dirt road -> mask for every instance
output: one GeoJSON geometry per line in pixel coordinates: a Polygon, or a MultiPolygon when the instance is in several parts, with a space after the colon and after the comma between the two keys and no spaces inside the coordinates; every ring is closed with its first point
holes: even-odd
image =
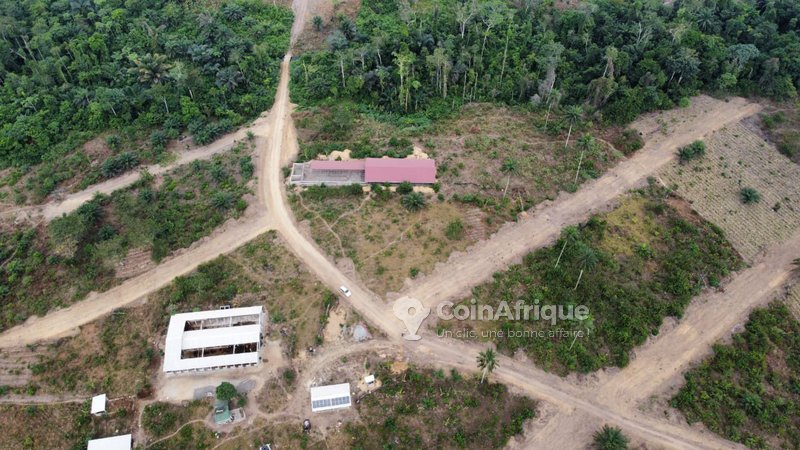
{"type": "Polygon", "coordinates": [[[657,133],[653,134],[651,128],[652,118],[648,117],[637,122],[643,135],[652,135],[640,151],[611,169],[599,179],[585,183],[575,194],[563,193],[552,203],[539,205],[528,217],[513,225],[507,225],[487,240],[479,242],[465,252],[452,255],[446,263],[438,265],[432,274],[420,279],[401,294],[418,299],[429,306],[442,301],[464,298],[470,294],[472,287],[489,279],[493,273],[521,260],[524,255],[533,250],[553,243],[564,227],[585,221],[593,214],[607,209],[619,196],[645,183],[646,179],[668,163],[674,160],[677,149],[729,124],[734,123],[759,111],[761,107],[738,97],[724,102],[700,96],[695,102],[703,107],[697,111],[698,119],[674,125],[674,129],[665,134],[657,133]]]}
{"type": "Polygon", "coordinates": [[[170,283],[176,277],[187,274],[200,265],[235,249],[271,229],[269,219],[262,213],[246,220],[229,222],[211,235],[187,250],[170,258],[153,269],[100,294],[92,293],[86,299],[68,307],[54,311],[43,317],[31,317],[27,321],[0,334],[0,348],[17,347],[71,335],[77,332],[79,326],[94,321],[119,308],[128,306],[144,298],[170,283]]]}
{"type": "Polygon", "coordinates": [[[347,286],[353,294],[347,300],[366,320],[391,336],[399,337],[402,330],[399,321],[389,314],[390,309],[382,299],[364,287],[352,281],[336,267],[334,263],[312,242],[301,234],[288,207],[281,170],[282,163],[297,150],[297,141],[287,137],[294,137],[288,92],[289,70],[291,54],[286,54],[281,69],[281,77],[271,117],[271,129],[274,130],[269,141],[269,147],[265,148],[262,160],[260,180],[264,180],[258,197],[264,201],[275,228],[285,240],[286,244],[297,257],[306,264],[319,280],[336,292],[341,285],[347,286]]]}

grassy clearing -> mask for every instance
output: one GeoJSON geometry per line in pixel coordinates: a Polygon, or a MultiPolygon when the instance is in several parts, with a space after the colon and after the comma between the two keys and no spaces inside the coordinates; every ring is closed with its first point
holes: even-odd
{"type": "Polygon", "coordinates": [[[313,187],[290,197],[296,218],[309,221],[312,235],[318,244],[329,254],[336,258],[348,257],[352,260],[356,270],[366,285],[376,292],[383,293],[401,289],[406,278],[413,278],[432,271],[436,263],[445,260],[454,251],[462,250],[476,241],[474,231],[481,228],[481,224],[470,224],[466,218],[466,208],[456,203],[429,198],[425,207],[418,211],[410,211],[402,205],[402,195],[376,186],[370,194],[363,194],[360,189],[313,187]]]}
{"type": "Polygon", "coordinates": [[[504,385],[487,382],[479,385],[479,380],[473,377],[463,377],[454,371],[447,375],[441,370],[435,371],[412,367],[401,373],[393,373],[385,363],[377,367],[376,376],[382,383],[382,387],[372,394],[365,396],[356,407],[361,418],[360,422],[348,424],[344,428],[351,437],[350,446],[357,449],[374,448],[377,443],[393,443],[393,448],[503,448],[511,437],[522,433],[524,422],[535,416],[536,403],[528,398],[511,394],[504,385]]]}
{"type": "Polygon", "coordinates": [[[340,103],[336,105],[311,108],[297,115],[301,152],[300,159],[312,159],[321,154],[326,155],[336,150],[351,149],[353,158],[385,156],[404,157],[412,153],[414,146],[418,146],[437,162],[441,193],[446,197],[481,208],[495,221],[503,222],[514,219],[518,212],[555,196],[561,191],[575,191],[582,182],[599,176],[610,166],[617,162],[622,155],[604,141],[610,140],[624,146],[628,153],[640,147],[636,133],[626,135],[623,129],[598,129],[586,124],[573,130],[569,145],[565,145],[566,119],[553,114],[534,113],[522,108],[501,107],[484,104],[472,104],[462,107],[456,116],[443,118],[433,122],[428,119],[421,121],[361,111],[353,104],[340,103]],[[593,138],[592,135],[603,135],[603,139],[593,138]]]}
{"type": "Polygon", "coordinates": [[[673,405],[683,412],[690,423],[700,421],[713,431],[727,438],[755,449],[782,448],[800,448],[800,362],[800,325],[784,304],[777,302],[766,308],[756,310],[751,314],[744,331],[733,336],[732,344],[715,344],[714,355],[695,368],[685,374],[686,383],[672,400],[673,405]]]}
{"type": "Polygon", "coordinates": [[[90,402],[47,405],[0,405],[0,422],[5,430],[0,437],[0,447],[7,449],[23,449],[27,450],[51,448],[68,449],[77,449],[86,448],[87,440],[131,432],[136,422],[137,413],[134,403],[128,399],[108,403],[108,414],[100,417],[90,415],[90,402]]]}
{"type": "Polygon", "coordinates": [[[30,315],[42,315],[52,309],[68,305],[84,297],[91,291],[104,291],[118,283],[114,273],[118,265],[132,250],[144,250],[156,262],[175,250],[187,247],[206,235],[229,218],[238,216],[248,206],[242,196],[249,191],[246,185],[252,176],[254,166],[250,160],[249,149],[242,144],[230,152],[208,161],[199,161],[180,167],[159,179],[145,175],[135,185],[107,196],[100,196],[81,206],[77,211],[54,220],[48,225],[22,229],[8,227],[0,231],[0,297],[3,301],[0,311],[0,330],[23,321],[30,315]]]}
{"type": "Polygon", "coordinates": [[[281,329],[286,333],[272,333],[281,338],[285,351],[292,357],[299,349],[322,343],[322,326],[328,306],[336,302],[336,297],[317,282],[309,272],[284,248],[274,232],[270,232],[245,245],[231,255],[219,257],[186,276],[176,278],[169,286],[152,295],[147,305],[119,310],[110,316],[83,327],[80,334],[42,349],[43,359],[32,366],[33,376],[31,384],[44,391],[92,394],[99,389],[113,397],[124,395],[148,396],[150,388],[149,381],[161,364],[160,352],[153,344],[162,341],[171,315],[175,313],[218,308],[223,304],[238,306],[265,305],[273,327],[281,329]]]}
{"type": "Polygon", "coordinates": [[[729,272],[741,266],[740,258],[727,242],[719,229],[701,220],[682,201],[671,197],[662,189],[652,186],[645,190],[631,194],[616,211],[595,216],[579,227],[568,227],[554,245],[528,254],[520,265],[512,266],[508,271],[495,273],[492,281],[475,288],[472,293],[478,305],[496,305],[503,299],[513,306],[518,300],[529,306],[538,305],[541,312],[546,307],[586,305],[589,311],[588,319],[562,321],[552,324],[546,320],[510,321],[503,318],[500,322],[476,321],[459,322],[441,321],[439,327],[448,328],[467,326],[479,332],[498,330],[505,332],[504,337],[489,336],[502,352],[511,353],[521,349],[540,367],[561,374],[572,372],[590,372],[608,366],[626,366],[630,351],[658,331],[665,316],[680,316],[693,296],[706,286],[717,286],[729,272]],[[509,332],[544,332],[544,336],[508,336],[509,332]],[[559,335],[561,331],[579,334],[559,335]]]}
{"type": "MultiPolygon", "coordinates": [[[[197,400],[190,402],[186,407],[162,402],[149,403],[144,409],[142,416],[142,425],[151,441],[169,435],[178,430],[178,427],[192,420],[205,418],[211,414],[213,403],[209,400],[197,400]]],[[[192,424],[181,427],[176,436],[156,444],[153,448],[174,449],[183,448],[206,448],[213,438],[208,430],[200,424],[192,424]]]]}
{"type": "Polygon", "coordinates": [[[668,167],[661,175],[663,180],[674,188],[680,196],[687,199],[702,216],[720,227],[740,254],[749,262],[770,247],[787,239],[795,233],[800,219],[800,166],[793,164],[763,139],[740,122],[716,132],[705,141],[705,155],[684,163],[668,167]],[[761,199],[757,202],[744,203],[743,188],[753,188],[761,199]]]}
{"type": "Polygon", "coordinates": [[[787,109],[767,108],[765,112],[760,116],[760,125],[765,131],[770,141],[775,144],[778,150],[796,163],[800,163],[800,111],[797,104],[784,104],[780,107],[787,109]]]}

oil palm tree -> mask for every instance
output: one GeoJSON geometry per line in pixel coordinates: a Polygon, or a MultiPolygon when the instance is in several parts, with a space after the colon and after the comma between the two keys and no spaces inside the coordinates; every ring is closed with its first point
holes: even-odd
{"type": "Polygon", "coordinates": [[[565,147],[567,147],[570,139],[572,130],[575,125],[580,121],[583,115],[583,109],[580,105],[575,105],[567,108],[565,114],[569,123],[569,129],[567,138],[565,143],[565,147]]]}
{"type": "Polygon", "coordinates": [[[497,360],[497,353],[492,349],[490,348],[485,351],[480,353],[477,358],[478,367],[482,370],[481,384],[483,383],[487,375],[495,370],[498,365],[497,360]]]}
{"type": "Polygon", "coordinates": [[[148,53],[140,57],[136,57],[132,59],[135,67],[130,69],[130,72],[136,74],[140,83],[154,85],[161,84],[167,79],[169,69],[173,66],[166,62],[166,56],[162,54],[152,54],[148,53]]]}
{"type": "Polygon", "coordinates": [[[619,428],[605,425],[594,434],[594,448],[600,450],[624,450],[628,449],[628,439],[619,428]]]}
{"type": "Polygon", "coordinates": [[[577,256],[581,266],[580,274],[573,290],[577,290],[582,278],[582,276],[585,270],[594,268],[598,262],[597,255],[594,250],[587,245],[580,241],[577,256]]]}
{"type": "Polygon", "coordinates": [[[595,141],[594,137],[589,134],[584,134],[578,141],[578,145],[581,150],[580,156],[576,173],[574,183],[577,183],[581,167],[585,152],[593,149],[595,145],[595,141]]]}

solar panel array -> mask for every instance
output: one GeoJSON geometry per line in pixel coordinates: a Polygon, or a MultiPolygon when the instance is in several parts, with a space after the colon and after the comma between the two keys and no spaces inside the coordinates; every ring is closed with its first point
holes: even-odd
{"type": "Polygon", "coordinates": [[[332,407],[341,406],[350,406],[351,400],[349,396],[345,397],[340,397],[328,399],[316,400],[312,400],[312,408],[315,409],[332,407]]]}

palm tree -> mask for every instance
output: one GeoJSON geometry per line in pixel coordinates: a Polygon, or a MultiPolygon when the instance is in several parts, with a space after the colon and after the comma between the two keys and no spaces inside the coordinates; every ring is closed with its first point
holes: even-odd
{"type": "Polygon", "coordinates": [[[628,449],[628,439],[619,428],[605,425],[594,434],[594,448],[600,450],[624,450],[628,449]]]}
{"type": "Polygon", "coordinates": [[[426,202],[424,197],[421,193],[417,192],[412,192],[401,197],[401,204],[406,208],[411,211],[418,211],[426,206],[426,202]]]}
{"type": "Polygon", "coordinates": [[[586,151],[594,149],[595,143],[595,139],[589,134],[584,134],[578,141],[578,145],[581,149],[581,152],[575,177],[574,183],[577,183],[583,158],[586,151]]]}
{"type": "MultiPolygon", "coordinates": [[[[592,315],[588,315],[585,319],[579,320],[577,324],[577,331],[581,331],[585,330],[587,332],[587,336],[594,328],[594,323],[592,315]]],[[[577,339],[578,335],[576,332],[569,348],[570,351],[577,339]]]]}
{"type": "Polygon", "coordinates": [[[581,270],[578,279],[574,288],[574,290],[577,290],[585,270],[594,268],[598,262],[597,256],[594,250],[582,242],[580,241],[578,251],[578,259],[581,264],[581,270]]]}
{"type": "Polygon", "coordinates": [[[572,130],[574,126],[580,121],[583,115],[583,110],[581,106],[575,105],[576,106],[571,106],[566,110],[565,114],[567,118],[570,125],[567,138],[565,143],[565,147],[567,147],[570,139],[572,130]]]}
{"type": "Polygon", "coordinates": [[[490,348],[485,351],[480,353],[477,358],[478,367],[482,370],[482,374],[481,385],[489,372],[490,373],[494,371],[498,365],[496,358],[497,358],[497,353],[492,349],[490,348]]]}
{"type": "Polygon", "coordinates": [[[578,236],[577,228],[573,226],[567,226],[562,232],[561,238],[563,239],[564,243],[561,250],[556,262],[554,268],[557,268],[559,264],[565,250],[568,244],[577,242],[578,236]]]}
{"type": "Polygon", "coordinates": [[[136,67],[129,71],[136,74],[140,83],[153,85],[163,83],[168,76],[168,72],[172,65],[166,62],[166,56],[162,54],[152,54],[148,53],[140,57],[134,58],[132,61],[136,67]]]}

